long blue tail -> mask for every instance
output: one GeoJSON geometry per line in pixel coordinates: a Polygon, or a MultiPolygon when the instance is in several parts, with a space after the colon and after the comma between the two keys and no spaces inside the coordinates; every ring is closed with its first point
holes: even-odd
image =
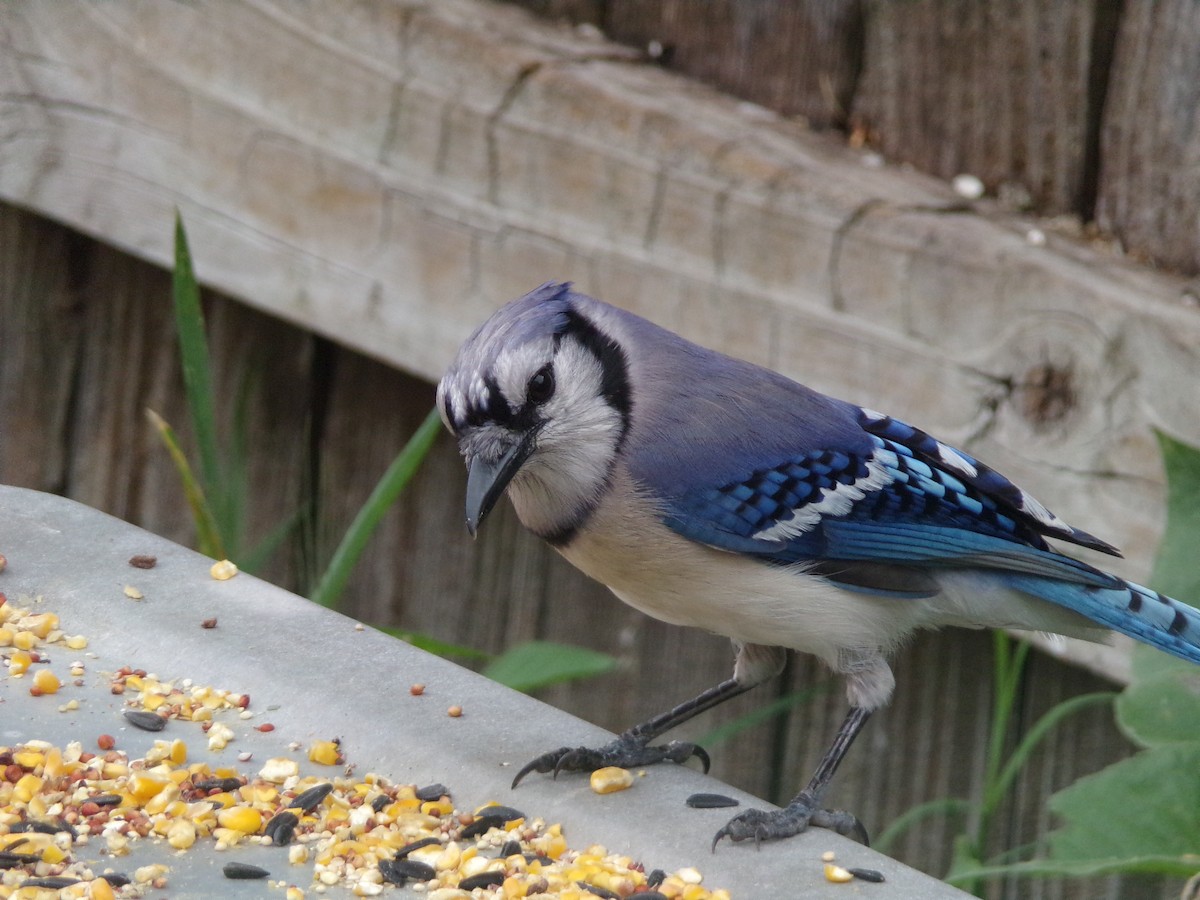
{"type": "Polygon", "coordinates": [[[1005,582],[1018,589],[1077,612],[1097,623],[1187,661],[1200,664],[1200,610],[1138,584],[1114,578],[1115,587],[1086,585],[1041,577],[1006,573],[1005,582]]]}

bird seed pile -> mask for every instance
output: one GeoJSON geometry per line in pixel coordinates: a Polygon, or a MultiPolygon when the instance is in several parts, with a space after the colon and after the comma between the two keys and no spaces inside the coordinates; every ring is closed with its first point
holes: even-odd
{"type": "MultiPolygon", "coordinates": [[[[140,897],[151,889],[171,887],[171,866],[161,863],[139,866],[131,862],[140,841],[167,845],[180,857],[206,844],[230,855],[223,871],[227,878],[262,878],[286,900],[322,895],[338,885],[358,896],[376,896],[405,885],[431,900],[510,900],[514,898],[730,900],[728,891],[704,888],[700,873],[689,867],[668,875],[600,846],[569,848],[561,826],[498,804],[461,811],[444,785],[397,784],[377,775],[354,776],[337,741],[317,741],[307,748],[307,759],[338,774],[325,778],[302,774],[295,756],[279,756],[257,764],[248,752],[237,755],[241,767],[212,761],[235,736],[231,724],[250,717],[250,697],[181,680],[169,681],[127,666],[106,675],[111,693],[123,695],[127,723],[148,730],[195,728],[196,739],[175,737],[157,740],[143,758],[130,759],[106,733],[59,745],[37,740],[0,748],[0,899],[140,897]]],[[[49,705],[84,684],[88,664],[79,660],[56,672],[47,657],[88,648],[86,637],[64,634],[56,614],[9,602],[0,593],[0,652],[11,685],[28,683],[30,693],[49,705]]],[[[58,711],[78,709],[78,700],[67,700],[58,711]]]]}

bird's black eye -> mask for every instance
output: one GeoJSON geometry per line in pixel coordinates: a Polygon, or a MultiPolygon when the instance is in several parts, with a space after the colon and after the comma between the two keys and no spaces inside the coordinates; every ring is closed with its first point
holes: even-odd
{"type": "Polygon", "coordinates": [[[528,403],[537,406],[544,404],[553,396],[555,389],[555,383],[552,365],[548,363],[532,376],[527,385],[526,399],[528,403]]]}

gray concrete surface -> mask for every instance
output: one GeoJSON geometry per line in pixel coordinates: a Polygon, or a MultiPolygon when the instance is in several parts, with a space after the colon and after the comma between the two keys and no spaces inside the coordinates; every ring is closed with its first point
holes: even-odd
{"type": "MultiPolygon", "coordinates": [[[[400,782],[447,784],[461,809],[495,800],[563,825],[571,848],[599,843],[669,872],[690,865],[702,871],[706,887],[728,889],[733,897],[948,898],[962,893],[861,846],[821,830],[756,850],[750,846],[724,844],[712,855],[708,845],[730,810],[692,810],[683,801],[694,792],[713,791],[735,796],[745,805],[762,805],[754,798],[684,766],[653,766],[630,790],[606,796],[594,795],[583,776],[532,776],[514,792],[508,786],[516,767],[559,743],[597,743],[611,737],[605,731],[369,628],[356,631],[355,622],[244,573],[222,583],[209,577],[210,559],[70,500],[0,485],[0,552],[8,558],[0,588],[12,601],[24,604],[35,598],[61,618],[64,631],[89,637],[86,683],[35,699],[18,679],[0,677],[0,746],[37,738],[62,743],[76,739],[90,747],[101,732],[113,733],[132,758],[147,750],[157,736],[123,726],[121,698],[110,694],[107,674],[125,665],[251,695],[251,710],[264,714],[277,728],[266,735],[251,728],[257,721],[230,719],[238,738],[219,754],[206,752],[197,725],[176,721],[168,727],[188,742],[192,760],[208,757],[253,774],[269,756],[290,755],[287,744],[339,736],[358,774],[374,772],[400,782]],[[842,865],[871,867],[886,874],[886,884],[831,884],[824,880],[820,855],[833,849],[842,865]],[[159,563],[151,570],[132,569],[127,560],[137,554],[155,555],[159,563]],[[407,688],[416,681],[428,685],[424,696],[413,697],[407,688]],[[145,597],[133,602],[122,591],[132,583],[145,597]],[[72,697],[82,704],[75,712],[58,711],[72,697]],[[200,620],[216,615],[218,628],[201,629],[200,620]],[[464,707],[461,719],[446,716],[452,703],[464,707]],[[239,766],[236,755],[251,750],[255,760],[239,766]]],[[[122,869],[162,860],[171,866],[170,887],[149,895],[175,898],[283,896],[263,883],[230,882],[220,876],[220,866],[234,856],[213,852],[211,841],[179,856],[160,844],[142,840],[122,869]]],[[[308,874],[290,866],[280,848],[246,847],[235,855],[307,887],[308,874]]],[[[84,657],[82,652],[53,649],[53,656],[84,657]]],[[[325,896],[349,895],[332,889],[325,896]]]]}

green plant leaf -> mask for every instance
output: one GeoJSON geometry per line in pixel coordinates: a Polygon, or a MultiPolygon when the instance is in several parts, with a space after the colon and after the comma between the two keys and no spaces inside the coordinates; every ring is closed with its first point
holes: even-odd
{"type": "Polygon", "coordinates": [[[448,658],[453,657],[478,660],[491,659],[491,654],[467,646],[441,641],[423,634],[391,626],[373,625],[376,629],[389,635],[405,641],[421,649],[439,656],[448,658]]]}
{"type": "Polygon", "coordinates": [[[1179,856],[1149,855],[1133,857],[1100,858],[1080,861],[1060,861],[1041,859],[1001,865],[991,865],[972,870],[964,870],[947,879],[951,884],[960,885],[1001,877],[1061,877],[1084,878],[1118,874],[1142,874],[1186,878],[1200,871],[1200,856],[1192,853],[1179,856]]]}
{"type": "Polygon", "coordinates": [[[888,853],[892,846],[905,832],[927,819],[939,816],[949,816],[964,817],[971,811],[971,803],[964,798],[954,797],[943,797],[912,806],[890,823],[884,831],[872,841],[872,848],[882,853],[888,853]]]}
{"type": "Polygon", "coordinates": [[[715,746],[731,739],[738,734],[776,716],[785,714],[795,707],[819,695],[827,692],[832,686],[831,681],[788,693],[763,706],[754,709],[716,727],[698,739],[697,743],[707,747],[715,746]]]}
{"type": "Polygon", "coordinates": [[[612,670],[616,665],[615,658],[607,654],[580,647],[544,641],[529,641],[514,646],[496,658],[483,669],[483,674],[516,690],[528,692],[556,683],[599,675],[612,670]]]}
{"type": "Polygon", "coordinates": [[[1164,536],[1157,555],[1152,581],[1157,590],[1191,603],[1200,603],[1200,566],[1196,563],[1200,555],[1200,450],[1177,440],[1160,431],[1156,431],[1167,479],[1167,520],[1164,536]]]}
{"type": "Polygon", "coordinates": [[[197,541],[200,552],[214,559],[223,559],[227,557],[223,541],[203,488],[197,480],[174,431],[168,423],[153,410],[147,409],[146,414],[165,446],[179,475],[197,533],[197,541]]]}
{"type": "MultiPolygon", "coordinates": [[[[1195,773],[1200,772],[1200,743],[1166,745],[1149,749],[1077,781],[1052,797],[1048,807],[1063,819],[1064,825],[1049,835],[1049,856],[1057,862],[1133,859],[1144,857],[1185,857],[1200,850],[1200,782],[1195,773]]],[[[1200,856],[1195,859],[1200,870],[1200,856]]]]}
{"type": "Polygon", "coordinates": [[[440,416],[435,407],[427,416],[388,468],[354,519],[333,555],[327,568],[310,597],[312,601],[334,609],[357,562],[382,518],[418,469],[441,430],[440,416]]]}
{"type": "MultiPolygon", "coordinates": [[[[1178,742],[1200,742],[1200,667],[1181,661],[1171,661],[1179,664],[1157,670],[1156,676],[1136,680],[1123,691],[1116,701],[1117,724],[1129,738],[1143,748],[1178,742]]],[[[1166,655],[1148,648],[1149,652],[1157,656],[1166,655]]]]}
{"type": "Polygon", "coordinates": [[[200,456],[200,481],[207,492],[217,490],[221,480],[211,371],[198,283],[195,276],[185,229],[181,215],[176,211],[173,281],[172,294],[187,402],[200,456]]]}

